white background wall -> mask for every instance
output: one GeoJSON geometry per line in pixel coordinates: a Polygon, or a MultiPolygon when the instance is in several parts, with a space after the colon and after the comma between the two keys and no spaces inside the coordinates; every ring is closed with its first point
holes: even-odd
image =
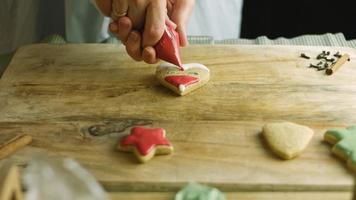
{"type": "Polygon", "coordinates": [[[206,35],[213,36],[215,40],[238,38],[240,35],[240,27],[241,23],[242,13],[243,0],[196,0],[196,6],[193,13],[188,26],[188,35],[206,35]]]}
{"type": "MultiPolygon", "coordinates": [[[[107,26],[102,29],[88,26],[85,25],[92,24],[93,20],[88,17],[78,16],[78,13],[90,14],[89,11],[94,12],[92,16],[99,16],[94,8],[89,8],[74,2],[80,1],[89,6],[89,0],[66,0],[67,4],[72,1],[71,5],[77,5],[76,7],[64,6],[64,0],[0,0],[0,54],[7,53],[14,50],[22,45],[40,41],[45,36],[55,33],[64,34],[65,32],[70,33],[74,33],[68,39],[74,38],[77,42],[84,41],[89,35],[79,35],[82,33],[90,33],[95,36],[101,32],[102,37],[106,36],[107,26]],[[72,26],[68,21],[68,13],[75,23],[82,19],[83,26],[72,26]],[[67,21],[65,21],[64,13],[67,13],[67,21]],[[68,29],[72,28],[72,30],[65,30],[64,26],[68,29]],[[73,28],[78,29],[82,31],[75,30],[73,28]],[[67,11],[63,11],[66,7],[67,11]],[[97,33],[93,33],[97,29],[97,33]],[[70,12],[68,8],[72,9],[70,12]]],[[[206,35],[213,36],[216,40],[236,38],[240,36],[241,13],[243,0],[196,0],[196,6],[188,26],[188,35],[206,35]]]]}

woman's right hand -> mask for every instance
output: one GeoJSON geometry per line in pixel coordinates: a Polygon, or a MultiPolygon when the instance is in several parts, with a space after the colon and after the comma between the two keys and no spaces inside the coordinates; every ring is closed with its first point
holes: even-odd
{"type": "Polygon", "coordinates": [[[181,39],[181,45],[186,46],[188,44],[185,30],[186,24],[194,6],[195,0],[96,0],[97,5],[104,15],[112,17],[115,21],[111,23],[109,28],[122,42],[126,47],[127,52],[134,60],[139,61],[143,60],[148,63],[152,64],[157,62],[156,53],[153,46],[158,43],[164,32],[166,21],[176,27],[181,39]],[[172,21],[169,20],[170,17],[172,21]]]}

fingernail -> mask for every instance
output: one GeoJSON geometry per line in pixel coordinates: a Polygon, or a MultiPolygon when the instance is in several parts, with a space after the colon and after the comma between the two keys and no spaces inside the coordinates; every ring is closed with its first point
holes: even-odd
{"type": "Polygon", "coordinates": [[[112,32],[116,32],[118,29],[118,27],[116,23],[111,23],[110,25],[110,29],[112,32]]]}
{"type": "Polygon", "coordinates": [[[131,34],[130,32],[129,39],[128,37],[129,41],[136,42],[140,39],[139,38],[137,34],[133,32],[131,34]]]}

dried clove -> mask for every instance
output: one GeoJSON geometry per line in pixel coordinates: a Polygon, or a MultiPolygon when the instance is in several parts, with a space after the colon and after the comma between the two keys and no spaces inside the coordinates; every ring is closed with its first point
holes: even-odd
{"type": "Polygon", "coordinates": [[[310,63],[309,68],[313,68],[317,70],[318,71],[325,70],[326,68],[325,67],[311,64],[310,63]]]}
{"type": "Polygon", "coordinates": [[[323,54],[319,54],[317,57],[318,61],[319,60],[325,57],[325,55],[323,54]]]}
{"type": "Polygon", "coordinates": [[[309,68],[314,68],[318,69],[320,67],[315,65],[314,65],[310,63],[309,68]]]}
{"type": "Polygon", "coordinates": [[[303,53],[300,55],[301,58],[310,59],[310,57],[303,53]]]}
{"type": "Polygon", "coordinates": [[[324,50],[323,52],[318,55],[317,54],[317,58],[318,60],[326,58],[326,54],[324,50]]]}
{"type": "Polygon", "coordinates": [[[325,59],[324,57],[325,61],[330,62],[334,62],[336,60],[333,58],[329,58],[325,57],[325,59]]]}
{"type": "Polygon", "coordinates": [[[341,58],[343,56],[338,52],[334,54],[334,57],[339,58],[341,58]]]}
{"type": "MultiPolygon", "coordinates": [[[[333,54],[334,58],[327,57],[331,55],[330,51],[326,51],[324,50],[319,54],[317,55],[316,59],[320,61],[316,64],[317,65],[311,63],[309,64],[309,68],[313,68],[317,70],[318,71],[327,70],[333,67],[339,60],[342,56],[343,55],[339,52],[333,54]]],[[[305,55],[306,54],[301,54],[301,57],[304,57],[305,55]]],[[[307,56],[308,57],[307,59],[311,58],[308,56],[307,56]]],[[[350,59],[347,60],[350,61],[350,59]]]]}

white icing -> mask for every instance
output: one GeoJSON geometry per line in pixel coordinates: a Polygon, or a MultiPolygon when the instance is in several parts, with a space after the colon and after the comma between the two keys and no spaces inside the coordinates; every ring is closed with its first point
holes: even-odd
{"type": "Polygon", "coordinates": [[[180,84],[179,86],[179,90],[180,92],[184,92],[186,88],[184,85],[180,84]]]}
{"type": "Polygon", "coordinates": [[[183,70],[187,70],[193,68],[201,68],[199,69],[205,70],[209,72],[210,71],[205,65],[197,63],[190,63],[188,64],[183,64],[183,66],[181,66],[185,69],[183,70]]]}
{"type": "Polygon", "coordinates": [[[179,68],[177,66],[170,63],[164,62],[165,63],[161,63],[158,67],[159,69],[174,68],[179,68]]]}
{"type": "MultiPolygon", "coordinates": [[[[187,64],[183,64],[183,66],[182,66],[184,70],[186,70],[194,68],[199,68],[203,70],[205,70],[209,72],[210,71],[205,65],[197,63],[191,63],[187,64]]],[[[179,68],[175,65],[170,63],[163,63],[159,65],[158,68],[162,70],[168,68],[179,68]]]]}

